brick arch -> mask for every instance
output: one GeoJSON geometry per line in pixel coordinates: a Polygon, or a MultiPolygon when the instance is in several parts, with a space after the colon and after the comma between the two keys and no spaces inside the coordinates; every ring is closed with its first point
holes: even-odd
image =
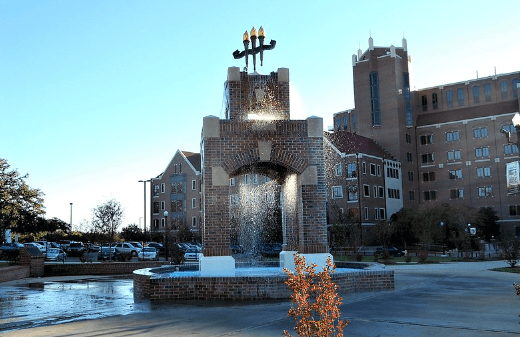
{"type": "Polygon", "coordinates": [[[222,167],[229,176],[237,175],[243,167],[249,167],[258,165],[262,163],[272,163],[284,167],[289,172],[300,174],[303,172],[308,165],[308,161],[304,158],[295,155],[288,151],[282,149],[276,148],[271,149],[270,160],[260,160],[260,152],[258,148],[254,148],[247,151],[240,152],[228,157],[223,163],[222,167]]]}

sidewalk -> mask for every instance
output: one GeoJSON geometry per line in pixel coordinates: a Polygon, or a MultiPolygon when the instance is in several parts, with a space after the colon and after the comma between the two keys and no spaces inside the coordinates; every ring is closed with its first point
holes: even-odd
{"type": "MultiPolygon", "coordinates": [[[[520,275],[487,271],[491,268],[507,266],[504,261],[480,262],[387,266],[395,271],[396,285],[395,291],[348,294],[343,295],[342,316],[352,321],[345,329],[345,335],[363,336],[511,336],[520,334],[520,302],[511,283],[520,280],[520,275]]],[[[294,327],[294,321],[287,316],[290,301],[257,303],[166,303],[152,306],[151,312],[69,323],[8,332],[0,336],[156,336],[200,337],[211,336],[281,336],[282,331],[294,327]]]]}

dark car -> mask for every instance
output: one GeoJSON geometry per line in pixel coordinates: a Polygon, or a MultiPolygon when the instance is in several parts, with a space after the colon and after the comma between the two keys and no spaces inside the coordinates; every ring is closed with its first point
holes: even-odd
{"type": "Polygon", "coordinates": [[[161,255],[165,253],[165,247],[160,243],[154,242],[150,242],[146,245],[149,247],[153,247],[156,248],[156,249],[161,255]]]}
{"type": "Polygon", "coordinates": [[[68,256],[79,256],[79,257],[83,256],[85,249],[84,244],[81,242],[71,242],[68,248],[67,253],[68,256]]]}
{"type": "Polygon", "coordinates": [[[20,248],[25,246],[23,244],[16,242],[12,242],[14,243],[5,243],[0,246],[0,251],[4,252],[2,253],[7,253],[15,251],[19,251],[20,248]]]}
{"type": "Polygon", "coordinates": [[[403,256],[404,254],[403,250],[397,248],[392,246],[386,248],[380,247],[376,248],[376,252],[377,254],[381,254],[386,250],[391,256],[398,257],[403,256]]]}
{"type": "Polygon", "coordinates": [[[104,261],[109,260],[111,260],[118,261],[122,259],[121,254],[113,247],[103,246],[105,247],[100,247],[98,254],[98,260],[104,261]]]}
{"type": "Polygon", "coordinates": [[[259,254],[265,257],[274,257],[279,256],[279,255],[282,251],[282,244],[280,243],[264,243],[259,246],[258,251],[259,254]]]}
{"type": "Polygon", "coordinates": [[[98,245],[95,245],[91,243],[86,243],[85,245],[85,249],[91,252],[98,252],[100,248],[98,245]]]}

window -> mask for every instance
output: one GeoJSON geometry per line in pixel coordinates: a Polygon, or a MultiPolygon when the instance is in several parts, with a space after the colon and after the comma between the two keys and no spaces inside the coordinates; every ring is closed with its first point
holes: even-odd
{"type": "Polygon", "coordinates": [[[475,154],[476,158],[489,157],[489,147],[483,147],[479,148],[475,148],[475,154]]]}
{"type": "Polygon", "coordinates": [[[165,218],[161,218],[161,227],[164,228],[165,226],[165,218]]]}
{"type": "Polygon", "coordinates": [[[413,171],[408,171],[408,181],[414,181],[414,175],[413,171]]]}
{"type": "Polygon", "coordinates": [[[424,165],[424,163],[429,163],[434,162],[434,153],[426,153],[421,155],[421,161],[424,165]]]}
{"type": "Polygon", "coordinates": [[[464,106],[464,92],[462,88],[461,88],[457,89],[458,106],[464,106]]]}
{"type": "Polygon", "coordinates": [[[423,172],[423,182],[426,182],[435,181],[435,172],[423,172]]]}
{"type": "Polygon", "coordinates": [[[253,177],[253,184],[258,184],[258,174],[254,174],[253,177]]]}
{"type": "Polygon", "coordinates": [[[158,228],[159,224],[159,219],[153,219],[153,224],[154,228],[158,228]]]}
{"type": "Polygon", "coordinates": [[[516,154],[519,152],[516,144],[508,144],[504,146],[504,149],[505,155],[509,155],[516,154]]]}
{"type": "Polygon", "coordinates": [[[165,193],[165,183],[162,183],[161,186],[161,193],[165,193]]]}
{"type": "Polygon", "coordinates": [[[500,84],[501,88],[501,97],[504,98],[502,99],[507,98],[507,82],[504,80],[503,82],[502,80],[500,84]]]}
{"type": "Polygon", "coordinates": [[[407,134],[405,135],[406,139],[406,143],[411,144],[412,144],[412,138],[410,134],[407,134]]]}
{"type": "Polygon", "coordinates": [[[332,189],[332,199],[338,199],[343,198],[343,193],[342,186],[333,186],[332,189]]]}
{"type": "Polygon", "coordinates": [[[233,205],[238,205],[239,203],[239,199],[237,194],[232,194],[234,195],[230,195],[230,204],[233,205]]]}
{"type": "Polygon", "coordinates": [[[160,186],[158,184],[154,184],[153,189],[153,196],[155,197],[159,196],[159,194],[160,186]]]}
{"type": "Polygon", "coordinates": [[[344,116],[343,121],[343,129],[346,130],[348,129],[348,116],[344,116]]]}
{"type": "Polygon", "coordinates": [[[453,94],[451,90],[448,90],[446,94],[447,105],[449,108],[453,107],[453,94]]]}
{"type": "Polygon", "coordinates": [[[489,167],[479,167],[476,169],[477,173],[477,177],[490,177],[491,175],[491,168],[489,167]]]}
{"type": "Polygon", "coordinates": [[[475,85],[472,89],[473,93],[473,101],[476,105],[477,104],[479,103],[479,87],[475,85]]]}
{"type": "Polygon", "coordinates": [[[436,200],[436,191],[424,191],[424,199],[425,201],[436,200]]]}
{"type": "Polygon", "coordinates": [[[393,168],[389,167],[387,167],[387,177],[392,178],[399,179],[399,173],[398,169],[393,168]]]}
{"type": "Polygon", "coordinates": [[[437,93],[432,93],[432,104],[433,110],[437,110],[438,108],[438,98],[437,93]]]}
{"type": "Polygon", "coordinates": [[[195,217],[192,217],[192,227],[196,227],[197,225],[197,217],[193,216],[195,217]]]}
{"type": "Polygon", "coordinates": [[[403,74],[403,87],[405,111],[405,122],[407,126],[412,126],[412,116],[411,99],[410,88],[409,73],[405,72],[403,74]]]}
{"type": "Polygon", "coordinates": [[[192,180],[192,190],[196,190],[196,180],[192,180]]]}
{"type": "Polygon", "coordinates": [[[369,211],[368,207],[365,207],[364,210],[365,220],[369,220],[369,211]]]}
{"type": "Polygon", "coordinates": [[[463,189],[450,189],[450,199],[463,199],[463,189]]]}
{"type": "Polygon", "coordinates": [[[515,216],[520,215],[520,205],[510,205],[509,208],[509,215],[511,216],[515,216]]]}
{"type": "Polygon", "coordinates": [[[347,166],[347,177],[350,178],[355,178],[357,175],[357,168],[356,163],[348,163],[347,166]]]}
{"type": "Polygon", "coordinates": [[[473,129],[474,137],[475,138],[487,138],[488,134],[488,132],[487,127],[481,127],[473,129]]]}
{"type": "Polygon", "coordinates": [[[378,188],[377,186],[373,186],[373,196],[374,198],[378,198],[378,188]]]}
{"type": "Polygon", "coordinates": [[[395,199],[400,199],[400,190],[398,189],[394,189],[388,188],[387,190],[387,194],[388,198],[395,199]]]}
{"type": "Polygon", "coordinates": [[[352,119],[351,123],[352,125],[352,129],[356,129],[356,115],[355,113],[351,113],[352,119]]]}
{"type": "Polygon", "coordinates": [[[420,137],[421,145],[433,144],[433,135],[424,135],[420,137]]]}
{"type": "Polygon", "coordinates": [[[161,210],[165,210],[165,201],[161,201],[161,210]]]}
{"type": "Polygon", "coordinates": [[[348,201],[354,201],[358,200],[358,193],[357,186],[355,185],[352,185],[348,186],[348,201]]]}
{"type": "Polygon", "coordinates": [[[510,132],[508,133],[512,134],[516,133],[516,129],[512,123],[508,123],[510,124],[506,124],[502,126],[502,130],[503,128],[504,130],[510,132]]]}
{"type": "Polygon", "coordinates": [[[250,184],[250,176],[251,175],[247,174],[246,173],[244,182],[246,185],[250,184]]]}
{"type": "Polygon", "coordinates": [[[378,72],[372,72],[369,74],[370,80],[371,105],[372,115],[372,126],[381,126],[381,118],[379,102],[379,89],[378,72]]]}
{"type": "Polygon", "coordinates": [[[462,170],[460,169],[456,169],[454,170],[449,170],[449,179],[451,180],[462,179],[462,170]]]}
{"type": "Polygon", "coordinates": [[[364,197],[370,197],[370,189],[369,185],[365,185],[363,186],[364,188],[364,197]]]}
{"type": "Polygon", "coordinates": [[[376,164],[372,163],[370,163],[370,174],[375,176],[376,174],[376,164]]]}
{"type": "Polygon", "coordinates": [[[335,172],[336,176],[341,176],[342,174],[342,167],[341,163],[339,163],[335,165],[335,172]]]}
{"type": "Polygon", "coordinates": [[[460,135],[459,131],[451,131],[446,133],[446,141],[448,142],[459,141],[460,139],[460,135]]]}
{"type": "Polygon", "coordinates": [[[378,208],[374,208],[374,218],[375,220],[379,220],[378,215],[379,215],[378,212],[378,208]]]}
{"type": "Polygon", "coordinates": [[[409,162],[413,162],[413,157],[412,153],[408,152],[407,153],[407,161],[409,162]]]}
{"type": "Polygon", "coordinates": [[[488,83],[487,82],[484,86],[485,100],[486,102],[490,102],[491,100],[491,85],[488,83]]]}
{"type": "Polygon", "coordinates": [[[461,158],[461,151],[459,150],[452,150],[447,152],[447,160],[449,161],[460,160],[461,158]]]}
{"type": "Polygon", "coordinates": [[[377,165],[377,176],[381,176],[381,166],[379,165],[377,165]]]}
{"type": "Polygon", "coordinates": [[[384,220],[385,218],[385,210],[384,208],[380,208],[379,211],[379,218],[380,220],[384,220]]]}
{"type": "Polygon", "coordinates": [[[341,131],[341,118],[337,117],[339,118],[336,118],[336,121],[337,131],[341,131]]]}
{"type": "Polygon", "coordinates": [[[481,197],[490,197],[492,193],[492,186],[486,186],[484,187],[478,187],[478,196],[481,197]]]}
{"type": "Polygon", "coordinates": [[[154,202],[153,205],[153,214],[158,214],[160,209],[160,203],[158,202],[154,202]]]}
{"type": "Polygon", "coordinates": [[[196,198],[192,198],[192,208],[196,208],[196,198]]]}
{"type": "Polygon", "coordinates": [[[230,180],[230,186],[235,186],[235,178],[230,178],[229,182],[230,180]]]}
{"type": "Polygon", "coordinates": [[[379,198],[384,198],[384,188],[381,186],[379,186],[378,189],[378,194],[379,198]]]}
{"type": "Polygon", "coordinates": [[[427,96],[426,95],[422,95],[424,96],[421,96],[422,106],[422,110],[423,112],[428,110],[427,100],[427,96]]]}
{"type": "Polygon", "coordinates": [[[414,201],[415,199],[415,195],[414,191],[409,191],[409,199],[410,201],[414,201]]]}
{"type": "Polygon", "coordinates": [[[512,80],[512,85],[513,93],[514,97],[518,97],[518,87],[519,79],[516,78],[512,80]]]}
{"type": "Polygon", "coordinates": [[[366,163],[364,162],[362,162],[362,170],[363,174],[366,174],[366,163]]]}
{"type": "Polygon", "coordinates": [[[175,213],[178,212],[183,212],[185,207],[183,200],[173,200],[171,203],[171,212],[175,213]]]}

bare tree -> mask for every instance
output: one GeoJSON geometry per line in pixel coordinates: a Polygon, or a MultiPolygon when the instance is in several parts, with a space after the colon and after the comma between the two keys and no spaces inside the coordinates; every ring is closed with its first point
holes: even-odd
{"type": "Polygon", "coordinates": [[[92,223],[94,231],[107,235],[112,242],[114,239],[115,233],[123,221],[124,215],[123,209],[119,201],[114,199],[110,199],[104,203],[100,204],[96,207],[92,209],[93,215],[92,223]]]}

